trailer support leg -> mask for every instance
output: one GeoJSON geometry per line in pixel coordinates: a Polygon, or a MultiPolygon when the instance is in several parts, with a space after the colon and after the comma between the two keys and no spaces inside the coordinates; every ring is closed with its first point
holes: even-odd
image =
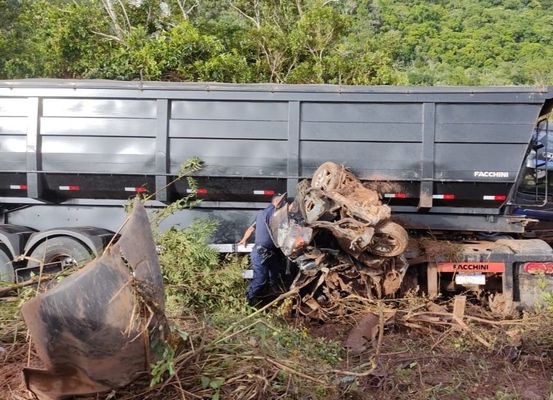
{"type": "Polygon", "coordinates": [[[438,271],[436,263],[430,262],[432,263],[428,263],[427,270],[427,285],[429,298],[432,299],[438,297],[438,271]]]}
{"type": "Polygon", "coordinates": [[[514,280],[513,267],[513,263],[507,262],[505,265],[505,271],[502,277],[502,289],[504,301],[504,313],[508,314],[512,311],[513,307],[514,297],[514,285],[513,278],[514,280]]]}

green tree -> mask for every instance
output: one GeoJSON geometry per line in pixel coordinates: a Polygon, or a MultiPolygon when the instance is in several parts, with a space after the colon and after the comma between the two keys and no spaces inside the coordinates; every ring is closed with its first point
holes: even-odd
{"type": "Polygon", "coordinates": [[[0,0],[0,78],[48,77],[240,82],[451,85],[553,84],[553,13],[550,0],[441,0],[435,1],[409,0],[132,0],[0,0]]]}

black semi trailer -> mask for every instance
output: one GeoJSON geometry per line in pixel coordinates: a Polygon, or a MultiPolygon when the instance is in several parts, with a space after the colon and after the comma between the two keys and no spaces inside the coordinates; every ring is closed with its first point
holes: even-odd
{"type": "Polygon", "coordinates": [[[430,295],[457,287],[487,288],[497,285],[507,303],[531,304],[539,297],[536,272],[553,273],[553,253],[550,246],[537,236],[549,233],[535,219],[549,219],[550,191],[553,148],[546,123],[553,104],[553,87],[361,87],[318,85],[247,85],[45,80],[0,81],[0,247],[0,275],[10,281],[37,267],[36,258],[49,263],[70,264],[100,252],[124,218],[123,203],[138,192],[158,193],[146,206],[161,207],[191,192],[184,180],[163,189],[177,174],[182,162],[196,155],[207,164],[197,175],[201,206],[172,215],[161,227],[185,226],[196,217],[210,217],[221,221],[213,243],[222,251],[230,251],[257,210],[265,206],[273,193],[287,192],[293,197],[297,181],[310,176],[325,160],[344,164],[365,181],[378,183],[382,197],[392,206],[395,219],[411,231],[413,237],[430,236],[460,245],[462,258],[451,264],[448,259],[411,256],[413,268],[423,269],[430,295]],[[30,261],[11,262],[23,255],[30,261]]]}

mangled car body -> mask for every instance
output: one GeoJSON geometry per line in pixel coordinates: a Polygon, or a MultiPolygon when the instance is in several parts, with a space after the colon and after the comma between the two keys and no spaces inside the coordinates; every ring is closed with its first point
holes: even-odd
{"type": "Polygon", "coordinates": [[[367,298],[380,298],[397,293],[408,265],[403,255],[408,243],[408,234],[401,226],[390,220],[391,215],[390,208],[382,203],[377,192],[367,188],[350,172],[336,163],[326,162],[318,168],[310,183],[303,181],[298,185],[298,195],[292,205],[279,208],[272,217],[270,227],[276,244],[286,256],[298,264],[299,272],[291,287],[299,290],[300,298],[295,307],[300,314],[323,320],[341,311],[340,300],[350,295],[355,295],[367,298]]]}

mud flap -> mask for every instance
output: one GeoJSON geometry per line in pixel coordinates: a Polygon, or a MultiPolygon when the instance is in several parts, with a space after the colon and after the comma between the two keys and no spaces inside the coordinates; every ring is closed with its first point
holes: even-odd
{"type": "Polygon", "coordinates": [[[44,365],[44,370],[24,368],[25,386],[41,400],[55,400],[74,395],[97,393],[126,385],[139,376],[148,372],[152,357],[150,343],[159,340],[165,328],[164,305],[164,293],[161,273],[148,217],[142,204],[137,200],[130,218],[122,230],[119,240],[99,257],[77,272],[60,282],[55,288],[39,295],[23,305],[22,314],[29,331],[37,353],[44,365]]]}

